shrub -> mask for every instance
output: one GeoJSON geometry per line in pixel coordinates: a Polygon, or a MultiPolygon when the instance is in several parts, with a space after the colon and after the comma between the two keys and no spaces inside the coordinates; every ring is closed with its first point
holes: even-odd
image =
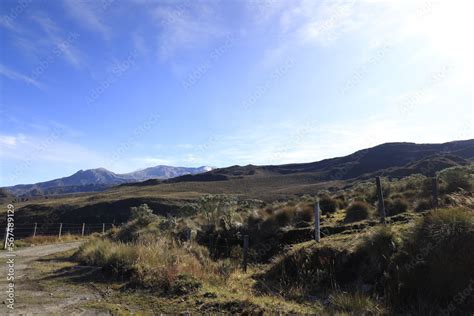
{"type": "Polygon", "coordinates": [[[412,304],[416,306],[435,306],[448,307],[454,302],[459,312],[470,310],[474,307],[474,295],[472,295],[474,288],[474,257],[472,253],[474,246],[474,217],[473,210],[457,208],[434,211],[422,218],[414,227],[410,234],[405,238],[402,248],[392,260],[393,264],[389,274],[389,294],[395,306],[402,306],[406,304],[412,304]],[[462,294],[471,289],[468,295],[462,294]]]}
{"type": "Polygon", "coordinates": [[[338,207],[338,203],[337,200],[334,199],[329,196],[322,196],[320,200],[320,207],[323,214],[332,213],[336,212],[338,207]]]}
{"type": "Polygon", "coordinates": [[[344,209],[349,205],[347,200],[346,200],[345,196],[341,194],[335,198],[337,204],[337,208],[340,209],[344,209]]]}
{"type": "Polygon", "coordinates": [[[432,209],[433,208],[433,204],[431,200],[427,199],[422,199],[424,200],[421,200],[416,203],[415,210],[416,212],[420,212],[432,209]]]}
{"type": "Polygon", "coordinates": [[[385,200],[385,205],[386,211],[388,216],[399,214],[405,212],[408,208],[408,202],[403,199],[397,198],[395,199],[389,199],[385,200]]]}
{"type": "Polygon", "coordinates": [[[295,215],[295,217],[297,221],[310,222],[313,220],[314,214],[314,207],[312,204],[308,203],[300,203],[297,207],[295,215]]]}
{"type": "Polygon", "coordinates": [[[353,222],[363,220],[368,218],[369,216],[369,210],[370,206],[366,202],[358,201],[354,201],[346,210],[345,222],[353,222]]]}
{"type": "Polygon", "coordinates": [[[295,213],[294,208],[287,206],[286,206],[276,212],[274,216],[277,225],[281,226],[285,226],[289,224],[293,218],[295,213]]]}
{"type": "Polygon", "coordinates": [[[446,182],[445,193],[451,193],[459,190],[460,188],[467,191],[472,191],[472,185],[469,174],[466,170],[459,168],[453,168],[445,170],[442,174],[442,179],[446,182]]]}
{"type": "Polygon", "coordinates": [[[399,246],[399,242],[397,237],[390,227],[386,226],[377,229],[367,237],[363,241],[357,248],[355,253],[357,258],[358,269],[357,274],[359,278],[361,278],[363,283],[372,284],[377,287],[382,287],[382,281],[384,272],[386,271],[391,257],[397,250],[399,246]]]}
{"type": "Polygon", "coordinates": [[[153,214],[153,210],[149,208],[147,204],[142,204],[138,207],[132,207],[131,210],[131,218],[132,220],[136,220],[138,222],[142,225],[146,225],[157,219],[157,215],[153,214]]]}

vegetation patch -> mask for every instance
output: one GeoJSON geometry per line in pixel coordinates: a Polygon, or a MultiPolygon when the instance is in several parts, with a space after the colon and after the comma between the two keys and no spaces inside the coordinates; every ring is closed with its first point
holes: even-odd
{"type": "Polygon", "coordinates": [[[360,201],[356,201],[349,205],[349,206],[346,210],[346,215],[344,221],[347,222],[351,222],[360,221],[369,218],[370,212],[369,214],[370,206],[368,203],[360,201]]]}

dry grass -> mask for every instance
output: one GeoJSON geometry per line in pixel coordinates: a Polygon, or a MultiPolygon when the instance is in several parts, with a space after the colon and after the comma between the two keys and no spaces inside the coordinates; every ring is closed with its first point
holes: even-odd
{"type": "Polygon", "coordinates": [[[165,292],[174,292],[181,289],[176,287],[200,287],[200,279],[210,283],[220,283],[233,269],[229,262],[223,261],[216,262],[211,260],[207,249],[195,243],[183,243],[163,236],[158,238],[141,239],[133,243],[114,242],[106,239],[94,239],[82,246],[75,255],[76,259],[86,264],[100,266],[117,276],[127,276],[133,284],[165,292]]]}
{"type": "Polygon", "coordinates": [[[333,309],[335,313],[341,312],[348,313],[351,315],[377,315],[383,313],[383,309],[369,296],[365,294],[358,292],[354,293],[336,292],[329,296],[329,300],[331,309],[333,309]]]}
{"type": "Polygon", "coordinates": [[[34,245],[49,244],[59,243],[64,242],[68,242],[80,240],[84,239],[84,238],[78,235],[65,234],[60,238],[57,236],[41,236],[29,237],[15,241],[15,245],[18,247],[22,247],[34,245]]]}

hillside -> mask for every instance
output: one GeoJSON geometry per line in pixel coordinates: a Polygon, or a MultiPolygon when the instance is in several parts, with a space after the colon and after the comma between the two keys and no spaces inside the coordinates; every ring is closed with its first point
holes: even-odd
{"type": "MultiPolygon", "coordinates": [[[[245,167],[235,166],[227,168],[214,170],[210,173],[232,176],[240,176],[270,174],[281,174],[310,173],[317,174],[321,180],[327,181],[329,180],[352,179],[362,177],[369,177],[376,173],[383,173],[387,175],[396,174],[398,168],[410,168],[412,173],[421,173],[427,175],[437,170],[436,166],[418,165],[415,162],[423,160],[426,162],[430,160],[436,161],[446,156],[451,159],[445,159],[447,164],[438,167],[443,168],[447,166],[466,163],[468,159],[474,159],[474,140],[468,140],[464,141],[457,141],[440,144],[391,143],[384,144],[370,148],[361,150],[347,156],[335,158],[309,163],[261,166],[254,166],[250,165],[245,167]]],[[[179,182],[179,178],[174,180],[179,182]]]]}

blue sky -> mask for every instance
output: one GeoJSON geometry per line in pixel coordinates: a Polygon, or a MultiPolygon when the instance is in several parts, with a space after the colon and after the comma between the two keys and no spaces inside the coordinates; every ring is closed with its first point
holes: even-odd
{"type": "Polygon", "coordinates": [[[161,164],[180,166],[267,164],[313,161],[350,153],[356,150],[391,141],[436,142],[473,138],[472,72],[471,3],[467,1],[279,1],[275,0],[181,1],[114,0],[92,1],[19,1],[1,0],[0,36],[1,44],[0,77],[0,185],[37,182],[68,175],[80,169],[104,167],[115,172],[126,172],[161,164]]]}

